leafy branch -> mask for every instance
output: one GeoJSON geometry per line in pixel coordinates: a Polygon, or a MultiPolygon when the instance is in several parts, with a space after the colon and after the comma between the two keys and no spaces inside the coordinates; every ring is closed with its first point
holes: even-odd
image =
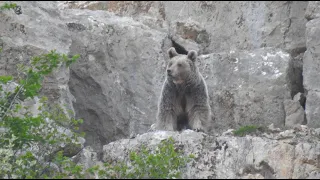
{"type": "MultiPolygon", "coordinates": [[[[57,53],[54,49],[48,53],[32,58],[30,66],[20,66],[19,70],[21,70],[22,76],[15,78],[11,76],[0,76],[0,105],[1,109],[0,114],[0,127],[7,131],[0,133],[0,147],[5,147],[0,150],[6,150],[6,152],[12,152],[12,154],[7,154],[6,161],[6,165],[3,165],[0,172],[0,177],[14,178],[16,177],[25,178],[29,177],[38,178],[43,175],[43,170],[47,169],[46,162],[44,158],[47,154],[54,157],[58,155],[57,149],[61,149],[61,144],[69,144],[75,142],[82,135],[72,132],[70,138],[66,133],[67,128],[77,128],[76,125],[82,123],[82,120],[70,119],[65,115],[62,109],[58,105],[53,108],[48,108],[51,106],[44,104],[38,108],[43,111],[39,115],[35,116],[30,111],[22,112],[21,102],[27,99],[31,99],[39,95],[44,77],[48,75],[58,68],[64,65],[68,68],[80,55],[76,55],[70,58],[66,55],[57,53]],[[8,91],[9,84],[16,84],[14,91],[8,91]],[[68,126],[59,132],[59,128],[63,128],[62,123],[68,126]],[[38,151],[30,151],[37,146],[38,151]],[[12,168],[8,170],[4,170],[7,166],[12,168]],[[48,118],[52,122],[47,122],[48,118]],[[34,162],[31,164],[26,164],[29,162],[34,162]]],[[[42,98],[41,103],[46,103],[46,98],[42,98]]],[[[27,111],[27,106],[23,108],[27,111]]]]}

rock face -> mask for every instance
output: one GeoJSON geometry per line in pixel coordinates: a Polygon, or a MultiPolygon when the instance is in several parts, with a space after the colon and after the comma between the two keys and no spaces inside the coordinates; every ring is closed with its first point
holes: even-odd
{"type": "Polygon", "coordinates": [[[139,21],[154,27],[163,28],[169,27],[172,35],[177,35],[190,42],[195,42],[205,53],[227,51],[237,49],[253,49],[270,46],[293,50],[299,47],[305,47],[305,24],[307,20],[304,17],[305,10],[309,2],[294,2],[290,1],[280,2],[216,2],[209,1],[195,2],[146,1],[142,2],[124,1],[103,2],[95,1],[91,2],[71,1],[61,4],[61,7],[70,8],[76,8],[96,10],[103,10],[115,13],[120,16],[130,16],[139,21]]]}
{"type": "Polygon", "coordinates": [[[285,100],[284,103],[284,107],[286,115],[285,122],[285,126],[288,127],[292,128],[296,125],[305,123],[304,120],[305,120],[304,117],[305,114],[303,108],[300,104],[299,101],[289,100],[285,100]]]}
{"type": "Polygon", "coordinates": [[[78,117],[82,117],[86,120],[82,128],[87,134],[88,141],[98,144],[108,142],[129,136],[131,132],[141,133],[146,132],[155,119],[155,115],[154,111],[157,107],[158,95],[161,89],[162,70],[164,62],[164,58],[162,54],[162,41],[166,38],[166,34],[152,30],[148,27],[129,18],[122,18],[108,15],[102,12],[102,16],[93,18],[91,23],[89,13],[84,13],[79,11],[80,17],[71,21],[76,22],[82,19],[88,19],[81,25],[89,29],[79,32],[75,32],[70,50],[73,53],[81,54],[81,58],[78,63],[72,67],[69,85],[71,92],[76,98],[74,105],[78,117]]]}
{"type": "Polygon", "coordinates": [[[306,33],[306,42],[307,50],[304,55],[304,64],[303,69],[304,87],[307,93],[306,108],[305,108],[308,125],[311,127],[320,127],[320,83],[319,79],[320,71],[320,63],[319,59],[320,47],[320,43],[319,45],[320,39],[319,35],[320,33],[320,20],[319,16],[320,10],[320,5],[318,0],[314,2],[310,2],[308,9],[306,13],[306,18],[311,19],[306,25],[307,28],[306,33]]]}
{"type": "Polygon", "coordinates": [[[196,163],[191,162],[183,171],[183,178],[209,178],[228,179],[235,178],[239,179],[244,178],[275,178],[279,179],[288,178],[320,178],[319,163],[320,158],[319,129],[308,129],[302,128],[294,130],[289,130],[278,133],[267,132],[259,136],[246,135],[245,137],[236,137],[232,135],[224,135],[216,137],[207,135],[202,133],[198,133],[191,130],[186,130],[180,133],[164,131],[151,132],[138,136],[134,139],[125,139],[116,141],[108,144],[103,147],[103,161],[112,161],[116,160],[123,161],[128,161],[128,152],[132,150],[137,150],[142,144],[152,148],[162,140],[171,137],[176,141],[176,145],[183,148],[184,153],[187,155],[191,153],[195,155],[196,163]]]}
{"type": "Polygon", "coordinates": [[[315,19],[320,17],[320,1],[310,1],[308,4],[307,9],[305,13],[305,15],[306,19],[311,20],[311,19],[315,19]]]}
{"type": "Polygon", "coordinates": [[[199,70],[203,75],[207,83],[213,115],[212,125],[214,130],[220,129],[222,131],[229,128],[235,128],[241,125],[246,125],[255,124],[266,125],[272,123],[278,127],[284,126],[285,114],[283,103],[285,99],[290,99],[290,92],[287,78],[289,67],[290,55],[278,49],[270,48],[261,48],[254,51],[233,51],[226,53],[218,53],[200,56],[199,61],[199,70]]]}
{"type": "MultiPolygon", "coordinates": [[[[86,144],[96,149],[109,142],[136,134],[145,133],[155,121],[156,110],[162,84],[165,78],[166,50],[173,45],[180,54],[195,48],[202,55],[198,62],[201,73],[205,76],[209,90],[213,114],[212,119],[212,132],[221,132],[227,129],[249,124],[265,125],[272,123],[278,127],[284,127],[286,117],[284,101],[289,100],[298,92],[303,93],[305,87],[309,96],[306,107],[308,125],[316,125],[320,121],[316,119],[318,111],[317,96],[317,66],[312,66],[316,61],[316,53],[312,53],[316,45],[317,19],[309,21],[307,33],[305,30],[306,26],[305,11],[309,2],[153,2],[149,1],[141,2],[124,1],[102,2],[81,2],[77,1],[49,2],[17,2],[21,6],[22,14],[18,15],[11,11],[0,12],[0,44],[3,50],[0,56],[0,75],[17,74],[15,64],[20,63],[27,64],[32,56],[55,49],[59,52],[73,55],[78,53],[82,56],[70,69],[63,67],[46,79],[42,91],[50,100],[65,104],[67,109],[73,110],[78,118],[85,119],[81,130],[86,132],[86,144]],[[302,84],[302,55],[305,50],[305,34],[307,34],[307,51],[304,57],[304,88],[302,84]]],[[[308,7],[306,17],[317,18],[317,8],[308,7]]]]}
{"type": "MultiPolygon", "coordinates": [[[[2,51],[0,54],[0,75],[17,75],[17,64],[29,64],[31,57],[46,53],[54,49],[55,49],[60,53],[64,53],[68,54],[71,41],[67,31],[60,27],[64,24],[58,19],[55,20],[57,13],[55,2],[31,2],[27,3],[23,2],[16,2],[22,7],[22,14],[18,15],[11,11],[0,12],[1,19],[0,22],[0,46],[2,47],[2,51]]],[[[68,83],[69,79],[69,70],[65,67],[61,67],[51,75],[45,78],[43,88],[41,93],[46,95],[50,101],[59,103],[74,111],[71,100],[73,98],[69,91],[68,83]]]]}
{"type": "Polygon", "coordinates": [[[55,49],[60,53],[81,55],[80,60],[70,69],[62,67],[44,82],[43,94],[48,95],[50,100],[58,102],[75,112],[77,117],[85,119],[81,130],[87,132],[86,142],[94,147],[98,147],[102,144],[118,139],[129,136],[131,132],[143,133],[147,131],[154,119],[154,113],[162,82],[158,80],[163,76],[161,70],[164,66],[164,58],[162,54],[162,46],[167,34],[155,31],[144,25],[129,18],[123,18],[115,16],[107,12],[92,12],[88,10],[69,10],[59,11],[56,3],[31,2],[30,4],[23,2],[18,2],[23,12],[20,16],[10,11],[1,13],[0,30],[3,50],[1,54],[1,60],[0,71],[1,75],[17,74],[15,65],[19,63],[27,64],[31,57],[55,49]],[[45,14],[35,21],[34,16],[40,14],[45,14]]]}

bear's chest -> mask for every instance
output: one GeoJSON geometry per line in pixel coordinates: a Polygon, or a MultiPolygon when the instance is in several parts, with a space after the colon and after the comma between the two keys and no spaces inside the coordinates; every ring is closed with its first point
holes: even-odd
{"type": "Polygon", "coordinates": [[[177,94],[175,101],[175,107],[177,107],[177,111],[180,113],[185,112],[189,112],[187,111],[191,108],[192,104],[192,100],[188,94],[186,93],[180,93],[182,92],[178,93],[177,94]]]}

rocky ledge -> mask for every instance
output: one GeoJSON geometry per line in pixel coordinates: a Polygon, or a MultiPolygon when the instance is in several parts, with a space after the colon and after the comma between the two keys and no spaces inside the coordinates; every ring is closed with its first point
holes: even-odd
{"type": "MultiPolygon", "coordinates": [[[[192,153],[196,157],[183,169],[182,178],[207,178],[211,179],[222,178],[252,178],[256,179],[273,178],[305,178],[307,179],[320,178],[320,146],[319,142],[320,136],[320,129],[309,128],[303,125],[297,126],[295,128],[283,131],[273,128],[271,124],[269,127],[259,131],[254,134],[242,136],[234,136],[231,129],[219,135],[208,135],[204,133],[187,130],[181,132],[163,131],[156,131],[138,135],[134,138],[115,141],[103,146],[103,162],[120,161],[128,162],[128,152],[132,150],[139,149],[142,145],[153,148],[163,140],[172,137],[175,141],[175,145],[181,149],[187,155],[192,153]]],[[[102,163],[97,160],[97,153],[93,152],[90,147],[86,147],[78,157],[79,162],[87,167],[97,164],[102,163]]]]}

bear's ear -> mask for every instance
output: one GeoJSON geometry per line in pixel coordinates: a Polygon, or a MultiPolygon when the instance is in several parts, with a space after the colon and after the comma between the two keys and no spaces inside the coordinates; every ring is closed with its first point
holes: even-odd
{"type": "Polygon", "coordinates": [[[190,50],[187,55],[188,58],[194,62],[196,59],[198,55],[196,51],[192,50],[190,50]]]}
{"type": "Polygon", "coordinates": [[[169,48],[167,52],[169,56],[169,58],[171,58],[178,55],[178,54],[175,49],[176,48],[173,47],[169,48]]]}

